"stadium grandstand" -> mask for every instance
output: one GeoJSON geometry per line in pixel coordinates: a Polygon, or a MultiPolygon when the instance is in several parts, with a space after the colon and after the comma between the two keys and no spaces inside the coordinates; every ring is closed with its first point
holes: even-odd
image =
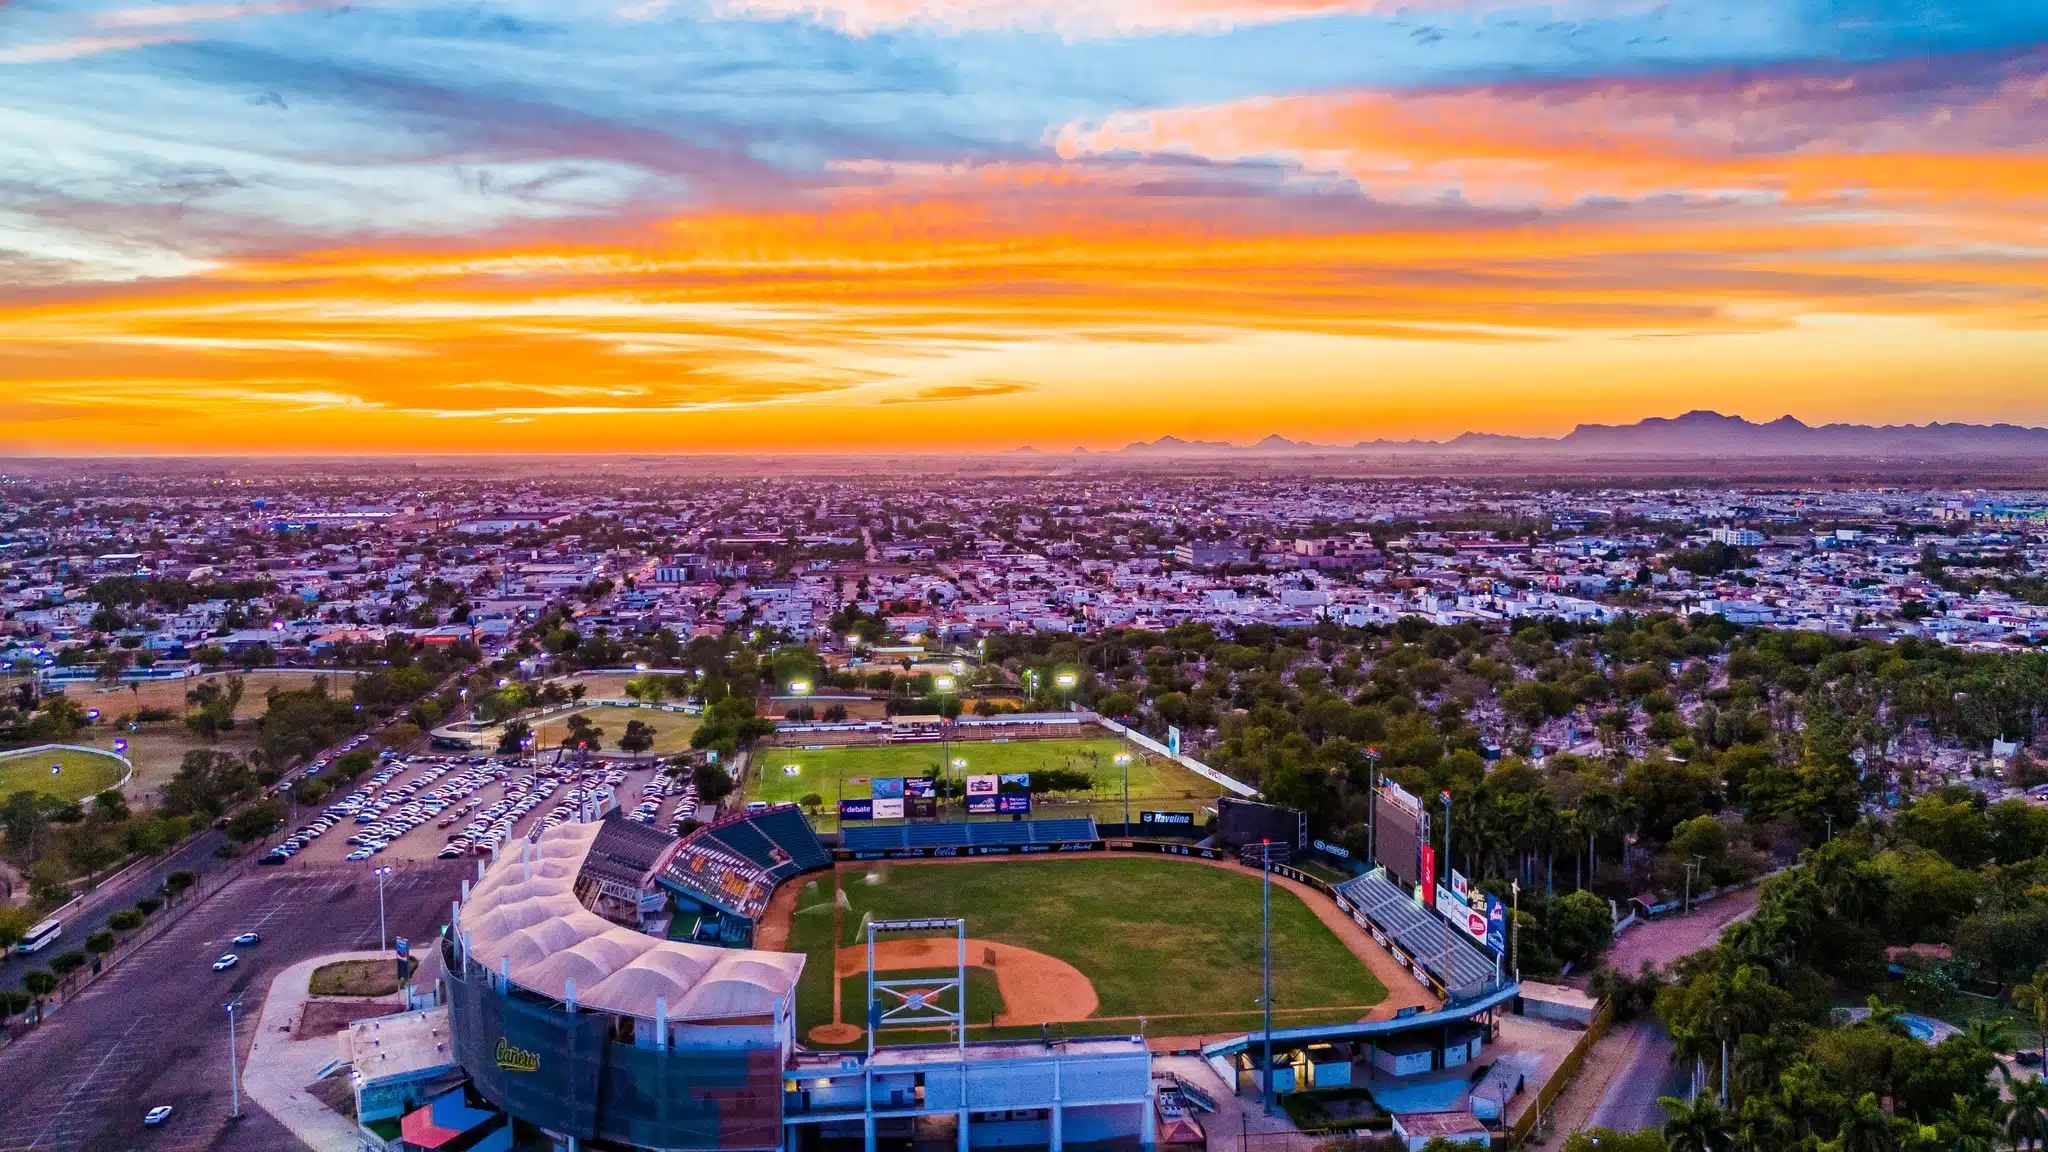
{"type": "MultiPolygon", "coordinates": [[[[426,1028],[443,1028],[463,1077],[468,1128],[507,1130],[498,1112],[539,1133],[536,1147],[663,1149],[672,1152],[874,1152],[913,1147],[936,1120],[951,1126],[946,1146],[965,1150],[1027,1148],[1136,1152],[1156,1145],[1152,1059],[1139,1035],[968,1042],[958,1026],[951,1041],[808,1053],[797,1040],[795,1000],[806,957],[665,939],[615,923],[594,911],[589,902],[629,903],[625,891],[658,872],[663,884],[692,849],[728,855],[765,883],[779,868],[827,859],[800,816],[756,813],[703,830],[714,834],[684,843],[623,820],[564,823],[480,866],[441,941],[440,1005],[425,1011],[426,1028]]],[[[436,1102],[407,1116],[407,1131],[424,1131],[447,1110],[436,1102]]],[[[904,921],[869,931],[922,931],[930,921],[904,921]]],[[[954,1003],[952,1020],[965,1023],[965,1003],[954,1003]]],[[[954,986],[965,987],[964,958],[954,986]]]]}
{"type": "Polygon", "coordinates": [[[831,866],[831,857],[797,806],[784,804],[758,811],[738,813],[697,829],[679,841],[652,880],[675,897],[677,912],[695,917],[690,937],[705,942],[741,947],[749,941],[777,885],[798,874],[831,866]]]}
{"type": "Polygon", "coordinates": [[[1474,945],[1464,932],[1418,905],[1413,897],[1388,879],[1383,872],[1375,871],[1334,886],[1340,907],[1376,936],[1383,935],[1398,948],[1397,956],[1426,970],[1453,1003],[1478,999],[1498,989],[1502,981],[1497,959],[1474,945]]]}
{"type": "Polygon", "coordinates": [[[842,831],[842,858],[859,859],[894,853],[926,853],[932,851],[956,850],[967,855],[1038,851],[1073,850],[1079,846],[1099,847],[1100,837],[1093,818],[1062,818],[1024,821],[913,823],[883,826],[846,826],[842,831]]]}

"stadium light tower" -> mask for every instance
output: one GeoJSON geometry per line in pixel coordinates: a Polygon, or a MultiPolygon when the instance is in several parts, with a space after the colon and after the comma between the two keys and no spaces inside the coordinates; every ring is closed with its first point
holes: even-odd
{"type": "MultiPolygon", "coordinates": [[[[942,739],[942,759],[943,771],[950,784],[952,777],[951,771],[950,740],[951,722],[946,714],[946,697],[953,693],[957,683],[954,677],[949,675],[938,675],[933,680],[934,692],[939,704],[942,739]]],[[[963,823],[966,822],[965,800],[963,795],[963,823]]]]}
{"type": "Polygon", "coordinates": [[[1132,756],[1127,752],[1119,752],[1113,757],[1114,762],[1122,768],[1123,786],[1124,835],[1130,836],[1130,811],[1129,772],[1132,756]]]}
{"type": "Polygon", "coordinates": [[[1271,840],[1261,840],[1262,896],[1262,979],[1263,986],[1262,1005],[1264,1020],[1264,1048],[1262,1090],[1262,1101],[1264,1113],[1269,1116],[1273,1114],[1275,1103],[1273,1077],[1271,938],[1271,840]]]}

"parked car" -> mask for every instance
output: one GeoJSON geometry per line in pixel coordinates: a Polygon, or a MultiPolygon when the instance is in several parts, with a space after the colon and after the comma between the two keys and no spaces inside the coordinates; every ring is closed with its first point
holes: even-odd
{"type": "Polygon", "coordinates": [[[239,956],[233,953],[223,953],[212,965],[214,971],[219,972],[231,969],[239,963],[239,956]]]}
{"type": "Polygon", "coordinates": [[[247,931],[233,938],[232,943],[238,946],[251,946],[259,944],[261,940],[260,933],[253,931],[247,931]]]}
{"type": "Polygon", "coordinates": [[[173,1107],[165,1104],[148,1109],[142,1121],[145,1127],[154,1127],[162,1125],[173,1113],[173,1107]]]}

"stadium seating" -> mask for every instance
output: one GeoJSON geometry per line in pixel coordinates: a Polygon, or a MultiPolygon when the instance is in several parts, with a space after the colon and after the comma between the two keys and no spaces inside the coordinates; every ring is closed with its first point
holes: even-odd
{"type": "Polygon", "coordinates": [[[1065,818],[1033,821],[1013,821],[916,823],[880,826],[847,826],[842,829],[842,846],[853,851],[885,851],[915,848],[960,848],[1007,845],[1048,844],[1092,841],[1100,838],[1093,818],[1065,818]]]}
{"type": "Polygon", "coordinates": [[[830,866],[830,856],[811,828],[801,809],[794,805],[779,805],[764,811],[737,814],[709,825],[693,834],[692,840],[703,839],[756,864],[777,882],[805,872],[830,866]]]}
{"type": "Polygon", "coordinates": [[[1494,958],[1477,947],[1463,932],[1452,927],[1433,911],[1418,906],[1408,893],[1376,871],[1338,885],[1335,889],[1389,934],[1398,945],[1448,988],[1454,1001],[1473,998],[1492,987],[1497,970],[1494,958]]]}

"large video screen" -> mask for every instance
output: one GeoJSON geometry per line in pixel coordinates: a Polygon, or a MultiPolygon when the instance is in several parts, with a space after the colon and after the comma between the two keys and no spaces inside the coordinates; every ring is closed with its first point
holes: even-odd
{"type": "Polygon", "coordinates": [[[1374,798],[1373,852],[1375,864],[1383,868],[1405,887],[1415,885],[1421,877],[1422,818],[1418,808],[1404,802],[1383,789],[1374,798]]]}

